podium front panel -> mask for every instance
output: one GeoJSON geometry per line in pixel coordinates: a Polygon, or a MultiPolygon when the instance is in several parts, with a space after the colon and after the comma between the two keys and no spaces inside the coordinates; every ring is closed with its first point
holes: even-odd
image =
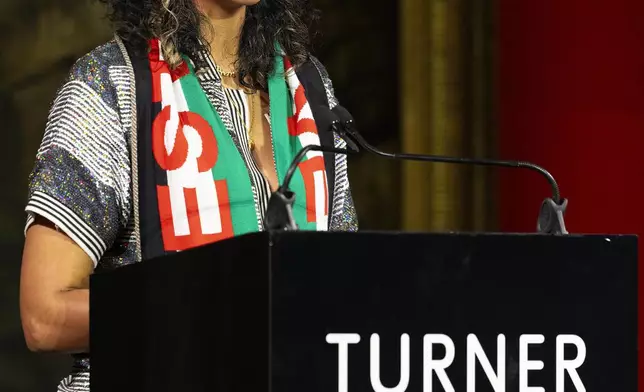
{"type": "Polygon", "coordinates": [[[267,390],[269,375],[269,277],[268,250],[266,236],[254,235],[230,239],[209,247],[204,247],[102,273],[92,277],[90,299],[90,317],[91,381],[92,392],[114,392],[118,391],[153,392],[259,391],[267,390]]]}
{"type": "Polygon", "coordinates": [[[506,391],[520,391],[520,385],[545,388],[545,392],[576,391],[575,381],[589,392],[636,392],[637,385],[637,239],[629,236],[581,236],[557,237],[534,235],[425,235],[327,233],[313,236],[305,233],[294,233],[275,237],[272,255],[272,390],[276,392],[367,392],[377,390],[376,385],[392,388],[403,382],[400,391],[450,391],[450,385],[457,391],[493,392],[493,383],[504,383],[506,391]],[[405,334],[409,339],[409,377],[401,376],[401,338],[405,334]],[[339,341],[345,342],[347,366],[342,365],[339,341]],[[442,381],[438,374],[446,354],[448,363],[442,381]],[[483,355],[489,362],[490,380],[481,363],[483,355]],[[379,364],[374,363],[375,345],[379,341],[379,364]],[[499,352],[503,354],[502,373],[497,369],[499,352]],[[467,389],[470,382],[476,389],[467,389]]]}

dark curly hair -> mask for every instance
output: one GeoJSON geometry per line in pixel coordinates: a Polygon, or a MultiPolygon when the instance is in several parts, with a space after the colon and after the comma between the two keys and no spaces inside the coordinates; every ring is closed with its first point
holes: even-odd
{"type": "MultiPolygon", "coordinates": [[[[258,4],[248,7],[241,35],[236,66],[242,84],[251,88],[266,89],[268,77],[273,70],[276,40],[278,42],[294,66],[302,65],[308,58],[311,39],[310,30],[312,24],[317,18],[317,12],[312,6],[309,0],[261,0],[258,4]]],[[[164,57],[171,67],[175,67],[181,62],[180,53],[191,57],[197,68],[203,67],[196,53],[204,47],[205,38],[203,33],[207,20],[198,9],[194,0],[98,0],[108,5],[110,19],[118,36],[140,49],[147,48],[146,43],[149,39],[159,38],[164,57]]]]}

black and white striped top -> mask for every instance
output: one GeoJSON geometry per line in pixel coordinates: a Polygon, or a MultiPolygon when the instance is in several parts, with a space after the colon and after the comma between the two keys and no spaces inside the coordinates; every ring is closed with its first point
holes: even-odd
{"type": "MultiPolygon", "coordinates": [[[[234,132],[233,137],[247,167],[253,188],[257,216],[259,229],[263,228],[263,219],[271,193],[270,184],[258,167],[256,162],[250,149],[249,138],[250,114],[249,109],[248,96],[243,90],[225,87],[219,87],[223,90],[225,97],[225,104],[223,110],[228,113],[219,113],[222,118],[226,117],[230,114],[231,126],[227,127],[234,132]]],[[[222,80],[212,59],[209,55],[202,53],[203,58],[205,58],[208,66],[206,69],[199,73],[199,79],[204,84],[213,81],[219,84],[222,80]]],[[[210,89],[204,89],[211,100],[212,99],[208,93],[210,89]]]]}

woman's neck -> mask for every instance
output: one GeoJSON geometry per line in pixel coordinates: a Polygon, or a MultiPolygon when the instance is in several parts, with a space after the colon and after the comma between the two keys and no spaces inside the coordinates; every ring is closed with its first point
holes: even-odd
{"type": "Polygon", "coordinates": [[[207,18],[210,23],[210,29],[206,29],[206,37],[210,45],[211,53],[217,65],[225,72],[231,72],[235,70],[235,66],[238,56],[239,41],[246,13],[246,6],[237,6],[228,8],[221,5],[216,1],[208,0],[200,0],[199,3],[201,10],[207,18]]]}

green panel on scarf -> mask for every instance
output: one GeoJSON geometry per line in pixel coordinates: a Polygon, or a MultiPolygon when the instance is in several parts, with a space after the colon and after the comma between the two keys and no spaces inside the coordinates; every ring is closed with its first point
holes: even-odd
{"type": "MultiPolygon", "coordinates": [[[[271,127],[278,179],[280,184],[283,182],[285,175],[295,156],[303,148],[298,137],[289,135],[287,119],[294,115],[293,108],[294,104],[292,95],[289,89],[285,76],[283,56],[276,55],[274,69],[268,80],[270,107],[271,127]]],[[[289,188],[296,196],[293,208],[294,219],[301,230],[317,230],[316,222],[307,223],[306,196],[303,177],[298,169],[290,182],[289,188]]]]}
{"type": "Polygon", "coordinates": [[[222,120],[203,90],[192,66],[190,66],[190,73],[180,79],[181,85],[190,111],[199,114],[208,122],[214,131],[218,148],[218,159],[212,171],[214,180],[226,179],[231,207],[231,211],[234,235],[240,235],[259,231],[251,181],[244,161],[222,120]]]}
{"type": "MultiPolygon", "coordinates": [[[[180,81],[189,111],[199,114],[209,123],[214,132],[218,148],[218,160],[212,171],[214,180],[226,180],[228,189],[234,234],[240,235],[260,230],[257,219],[252,185],[245,162],[218,113],[204,92],[190,62],[186,61],[189,66],[190,73],[182,77],[180,81]]],[[[281,184],[292,161],[302,147],[298,137],[289,135],[288,123],[287,119],[294,116],[294,102],[285,77],[283,56],[275,55],[274,71],[268,79],[271,128],[278,180],[281,184]]],[[[301,230],[317,230],[317,222],[307,222],[306,195],[303,176],[298,168],[289,187],[297,195],[293,211],[295,220],[301,230]]]]}

